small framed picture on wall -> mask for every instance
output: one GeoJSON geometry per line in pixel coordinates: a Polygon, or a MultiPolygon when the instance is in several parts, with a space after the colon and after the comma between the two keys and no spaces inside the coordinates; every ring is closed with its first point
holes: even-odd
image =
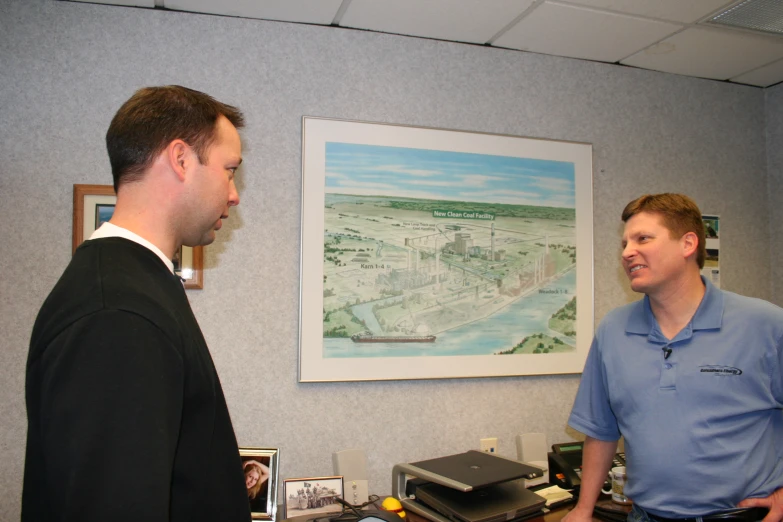
{"type": "MultiPolygon", "coordinates": [[[[84,240],[89,239],[93,232],[113,217],[116,201],[116,195],[111,185],[91,185],[73,184],[73,227],[72,252],[74,252],[84,240]]],[[[203,246],[192,247],[181,246],[173,255],[172,261],[175,273],[182,278],[186,289],[203,289],[203,246]]]]}

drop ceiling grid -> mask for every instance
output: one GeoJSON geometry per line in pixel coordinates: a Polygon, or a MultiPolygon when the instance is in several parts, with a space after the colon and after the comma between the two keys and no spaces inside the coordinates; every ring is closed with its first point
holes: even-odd
{"type": "Polygon", "coordinates": [[[731,78],[731,81],[764,87],[765,86],[772,85],[783,80],[783,59],[738,76],[731,78]]]}
{"type": "Polygon", "coordinates": [[[779,59],[783,58],[783,39],[768,37],[735,31],[721,31],[708,28],[692,27],[638,53],[622,61],[622,64],[666,72],[722,80],[738,76],[779,59]]]}
{"type": "Polygon", "coordinates": [[[694,23],[733,4],[737,0],[657,0],[653,1],[643,0],[568,0],[562,3],[569,3],[628,14],[682,23],[694,23]]]}
{"type": "Polygon", "coordinates": [[[534,0],[448,0],[429,0],[425,2],[418,0],[352,0],[340,23],[341,26],[416,36],[448,40],[483,44],[531,6],[534,0]],[[487,3],[491,4],[491,9],[487,9],[487,3]]]}
{"type": "Polygon", "coordinates": [[[652,44],[681,29],[680,25],[567,5],[545,2],[499,38],[494,45],[535,52],[609,62],[615,62],[652,44]]]}
{"type": "MultiPolygon", "coordinates": [[[[300,23],[331,25],[339,13],[338,26],[460,42],[483,44],[488,42],[496,46],[574,58],[618,63],[657,71],[750,84],[765,87],[783,81],[780,46],[783,38],[765,36],[740,30],[697,25],[740,0],[426,0],[270,0],[157,0],[168,9],[300,23]]],[[[96,3],[153,7],[156,0],[74,0],[96,3]]]]}

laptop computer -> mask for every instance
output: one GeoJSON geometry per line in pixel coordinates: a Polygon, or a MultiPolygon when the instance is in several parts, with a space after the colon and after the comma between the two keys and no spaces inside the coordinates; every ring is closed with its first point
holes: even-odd
{"type": "Polygon", "coordinates": [[[428,506],[456,522],[504,522],[540,514],[546,503],[544,498],[525,488],[524,479],[518,479],[504,482],[468,492],[464,492],[444,486],[432,483],[423,484],[416,489],[416,500],[428,506]]]}
{"type": "Polygon", "coordinates": [[[475,450],[471,450],[464,453],[411,463],[410,467],[417,468],[410,471],[414,475],[464,491],[470,491],[512,480],[521,478],[532,479],[543,475],[542,469],[524,464],[520,462],[475,450]],[[427,472],[417,474],[416,469],[427,472]]]}

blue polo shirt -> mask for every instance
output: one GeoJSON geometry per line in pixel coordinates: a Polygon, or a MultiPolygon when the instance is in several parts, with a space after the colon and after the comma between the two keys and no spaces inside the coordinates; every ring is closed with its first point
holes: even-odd
{"type": "Polygon", "coordinates": [[[568,423],[573,428],[596,439],[612,441],[624,435],[628,478],[625,493],[637,504],[654,515],[672,518],[698,516],[730,508],[747,497],[765,497],[783,485],[783,309],[767,302],[719,290],[702,277],[707,292],[690,323],[670,341],[661,332],[650,308],[649,297],[611,311],[598,326],[568,423]],[[664,348],[672,351],[666,359],[664,348]]]}

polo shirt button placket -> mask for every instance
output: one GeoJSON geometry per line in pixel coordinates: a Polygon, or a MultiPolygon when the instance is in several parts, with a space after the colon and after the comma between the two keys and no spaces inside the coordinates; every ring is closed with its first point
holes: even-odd
{"type": "Polygon", "coordinates": [[[668,361],[672,353],[671,346],[667,344],[662,350],[662,355],[663,359],[662,363],[663,371],[661,372],[660,383],[660,389],[676,389],[676,364],[668,361]]]}

